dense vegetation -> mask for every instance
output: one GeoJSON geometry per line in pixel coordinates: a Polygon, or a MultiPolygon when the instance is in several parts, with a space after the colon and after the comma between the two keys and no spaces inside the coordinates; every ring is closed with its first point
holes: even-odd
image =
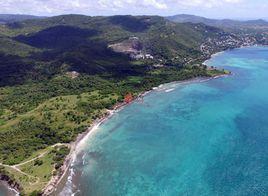
{"type": "MultiPolygon", "coordinates": [[[[105,115],[108,109],[112,108],[117,103],[123,101],[125,95],[130,93],[136,96],[140,93],[163,83],[188,79],[195,77],[206,77],[224,73],[224,71],[210,70],[199,64],[201,53],[200,46],[203,41],[210,37],[218,37],[221,30],[201,24],[176,24],[159,17],[144,16],[136,17],[130,16],[92,17],[76,15],[67,15],[48,18],[10,23],[0,26],[0,41],[4,47],[0,46],[0,163],[7,165],[15,165],[24,161],[43,151],[53,145],[71,142],[95,120],[105,115]],[[128,54],[116,52],[107,46],[111,44],[119,43],[131,37],[138,37],[142,48],[141,52],[148,53],[154,57],[153,59],[131,59],[128,54]],[[185,61],[199,59],[186,66],[185,61]],[[160,63],[164,65],[154,66],[160,63]]],[[[19,180],[24,186],[27,194],[31,191],[43,189],[41,185],[37,183],[36,187],[28,187],[31,180],[42,179],[47,182],[51,176],[53,168],[58,168],[62,165],[64,157],[68,154],[69,150],[63,148],[52,152],[42,159],[36,159],[20,169],[35,178],[22,176],[19,180]],[[47,175],[41,175],[40,170],[45,170],[47,175]]],[[[9,169],[10,172],[18,176],[17,172],[9,169]]]]}
{"type": "Polygon", "coordinates": [[[0,42],[4,43],[5,47],[0,47],[0,53],[2,50],[2,55],[0,67],[0,86],[19,84],[23,83],[26,79],[35,81],[46,78],[50,78],[58,74],[73,70],[89,74],[99,74],[105,72],[122,76],[144,71],[131,62],[128,56],[116,53],[107,47],[110,44],[117,43],[134,36],[139,38],[142,45],[144,53],[148,53],[154,56],[156,60],[162,60],[165,64],[181,66],[187,58],[196,58],[201,55],[199,47],[202,42],[209,37],[216,37],[221,30],[203,25],[183,24],[175,24],[157,16],[153,17],[148,16],[144,17],[124,16],[102,17],[92,17],[76,15],[67,15],[48,18],[40,20],[28,20],[21,22],[10,23],[4,26],[0,27],[0,42]],[[6,74],[7,65],[9,65],[10,74],[6,74]],[[18,64],[22,69],[17,70],[18,64]],[[19,78],[19,80],[12,80],[12,78],[19,78]]]}

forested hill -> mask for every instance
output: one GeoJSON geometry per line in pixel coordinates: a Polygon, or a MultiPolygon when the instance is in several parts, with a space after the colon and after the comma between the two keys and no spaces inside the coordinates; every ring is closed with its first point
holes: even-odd
{"type": "Polygon", "coordinates": [[[106,72],[123,75],[141,71],[133,67],[133,62],[129,57],[131,53],[136,59],[144,62],[143,55],[152,55],[149,64],[159,64],[181,66],[186,62],[201,55],[200,46],[208,37],[217,37],[223,32],[216,28],[200,24],[196,25],[190,24],[176,24],[158,16],[123,16],[101,17],[92,17],[80,15],[63,15],[49,18],[10,23],[0,27],[1,58],[0,73],[0,86],[18,83],[20,84],[29,79],[36,79],[51,76],[68,71],[75,71],[90,74],[102,73],[106,72]],[[116,53],[113,49],[114,44],[121,44],[122,44],[121,50],[116,53]]]}

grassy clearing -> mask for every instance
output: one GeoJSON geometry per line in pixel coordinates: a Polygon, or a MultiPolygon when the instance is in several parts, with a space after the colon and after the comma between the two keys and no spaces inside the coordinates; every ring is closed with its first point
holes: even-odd
{"type": "Polygon", "coordinates": [[[54,168],[54,163],[53,159],[54,155],[53,153],[49,153],[45,155],[44,156],[33,161],[18,167],[20,170],[34,177],[35,177],[36,181],[29,186],[23,186],[26,187],[24,188],[29,187],[30,190],[25,190],[26,192],[30,192],[37,189],[38,190],[37,186],[38,187],[43,188],[43,185],[48,183],[52,176],[52,172],[54,168]],[[33,190],[31,186],[33,186],[35,187],[33,190]]]}

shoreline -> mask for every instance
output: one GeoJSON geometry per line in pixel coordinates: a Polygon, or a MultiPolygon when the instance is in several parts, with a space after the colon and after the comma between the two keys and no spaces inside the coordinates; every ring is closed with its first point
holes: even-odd
{"type": "MultiPolygon", "coordinates": [[[[59,174],[56,174],[58,175],[52,177],[52,178],[43,191],[43,195],[53,195],[53,193],[58,190],[57,189],[59,185],[69,172],[71,165],[76,158],[76,156],[79,152],[81,148],[85,143],[85,142],[97,129],[100,125],[113,116],[114,113],[119,111],[132,102],[131,102],[127,104],[125,103],[120,103],[116,104],[112,110],[107,110],[107,112],[104,116],[99,119],[94,120],[91,126],[87,128],[85,132],[79,134],[74,142],[70,143],[70,152],[65,159],[63,165],[60,169],[59,174]]],[[[133,101],[136,100],[135,98],[133,101]]]]}
{"type": "MultiPolygon", "coordinates": [[[[81,150],[81,146],[85,145],[85,141],[94,133],[96,132],[100,125],[101,125],[106,121],[110,119],[113,115],[121,110],[125,107],[142,98],[151,92],[161,89],[164,85],[177,84],[185,84],[193,82],[205,82],[210,80],[219,78],[224,77],[231,74],[220,74],[220,75],[209,77],[198,77],[186,80],[169,82],[170,83],[164,83],[147,91],[141,93],[130,102],[129,103],[121,102],[123,103],[118,103],[114,106],[112,110],[107,110],[107,113],[101,118],[94,121],[91,126],[87,128],[85,132],[79,134],[75,141],[70,144],[71,149],[70,152],[65,159],[62,167],[60,173],[53,177],[47,185],[43,190],[43,195],[47,196],[50,195],[55,195],[63,190],[64,186],[59,187],[59,185],[67,182],[68,178],[67,174],[70,174],[70,169],[72,164],[81,150]]],[[[212,58],[225,52],[227,50],[211,54],[209,58],[204,59],[203,65],[206,65],[206,62],[212,58]]]]}
{"type": "MultiPolygon", "coordinates": [[[[70,173],[70,169],[74,160],[76,159],[78,153],[81,149],[85,142],[98,128],[102,124],[107,120],[111,118],[113,115],[121,110],[125,107],[142,98],[151,92],[157,90],[161,89],[162,85],[179,84],[185,84],[193,82],[205,82],[210,80],[219,78],[224,77],[231,74],[220,74],[220,75],[208,77],[198,77],[186,80],[176,81],[161,84],[157,87],[153,87],[152,89],[141,93],[137,96],[129,103],[122,102],[115,105],[112,110],[107,110],[107,113],[102,117],[93,121],[92,125],[86,129],[83,133],[79,134],[76,139],[72,142],[68,144],[70,147],[70,152],[65,158],[63,164],[56,175],[52,177],[45,187],[42,191],[42,195],[48,196],[51,195],[55,195],[55,192],[58,192],[59,185],[67,181],[68,176],[66,175],[70,173]]],[[[206,62],[212,58],[226,51],[225,49],[224,51],[220,51],[210,55],[208,58],[203,59],[204,61],[201,65],[207,65],[206,62]]],[[[6,185],[6,188],[14,193],[14,195],[19,195],[19,191],[11,187],[7,182],[3,181],[2,185],[6,185]]],[[[251,46],[242,46],[237,48],[232,48],[235,49],[247,47],[253,47],[251,46]]],[[[60,191],[64,190],[62,186],[60,191]]]]}
{"type": "Polygon", "coordinates": [[[187,85],[185,84],[193,83],[206,82],[210,80],[216,79],[230,75],[231,74],[222,74],[217,76],[209,77],[199,77],[187,80],[170,82],[168,83],[161,84],[157,87],[154,87],[150,90],[141,93],[130,102],[128,103],[120,103],[115,106],[113,110],[108,110],[108,114],[100,119],[95,120],[91,126],[83,133],[79,135],[76,141],[71,144],[71,148],[73,148],[65,161],[66,163],[67,161],[68,166],[64,167],[64,172],[59,176],[61,176],[57,181],[55,184],[48,184],[46,188],[44,190],[43,195],[56,195],[60,193],[63,189],[65,184],[68,180],[68,174],[69,174],[73,173],[70,171],[72,164],[76,159],[81,152],[83,147],[90,136],[96,132],[100,126],[112,117],[116,113],[123,109],[127,106],[142,98],[152,92],[162,90],[169,93],[168,89],[163,88],[164,86],[173,84],[176,85],[182,84],[187,85]],[[53,186],[53,188],[49,188],[49,186],[53,186]]]}
{"type": "Polygon", "coordinates": [[[19,196],[19,191],[14,188],[13,188],[9,185],[7,181],[1,180],[0,183],[0,187],[3,187],[6,195],[9,196],[10,196],[14,195],[19,196]]]}
{"type": "Polygon", "coordinates": [[[10,195],[11,196],[16,195],[14,196],[19,196],[20,194],[20,186],[16,181],[9,179],[11,178],[7,175],[1,175],[0,173],[0,186],[4,187],[4,191],[6,192],[8,196],[10,195]]]}
{"type": "Polygon", "coordinates": [[[118,103],[114,106],[112,110],[107,110],[106,114],[102,117],[93,121],[92,125],[86,129],[86,131],[78,135],[75,141],[71,143],[70,144],[70,152],[65,159],[63,165],[60,169],[60,173],[55,176],[53,176],[49,183],[47,185],[43,190],[43,195],[54,195],[54,193],[58,191],[58,187],[62,182],[65,178],[65,182],[67,179],[67,174],[70,173],[70,168],[73,162],[74,161],[81,150],[81,149],[87,140],[91,135],[97,131],[98,127],[108,120],[116,113],[123,109],[125,107],[131,104],[135,101],[138,100],[146,95],[152,91],[154,89],[147,91],[141,93],[130,102],[129,103],[123,102],[118,103]]]}

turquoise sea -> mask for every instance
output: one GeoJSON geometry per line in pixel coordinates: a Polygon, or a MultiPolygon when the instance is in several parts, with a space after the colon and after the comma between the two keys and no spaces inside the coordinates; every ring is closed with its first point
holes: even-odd
{"type": "Polygon", "coordinates": [[[68,195],[71,188],[76,191],[75,195],[110,196],[173,196],[180,195],[198,196],[243,195],[268,195],[268,47],[249,47],[224,52],[213,57],[207,64],[232,70],[233,75],[216,79],[204,81],[195,81],[188,83],[167,84],[145,96],[143,101],[137,101],[121,110],[99,127],[97,131],[88,139],[83,151],[83,156],[78,158],[73,165],[74,177],[70,177],[61,195],[68,195]]]}

